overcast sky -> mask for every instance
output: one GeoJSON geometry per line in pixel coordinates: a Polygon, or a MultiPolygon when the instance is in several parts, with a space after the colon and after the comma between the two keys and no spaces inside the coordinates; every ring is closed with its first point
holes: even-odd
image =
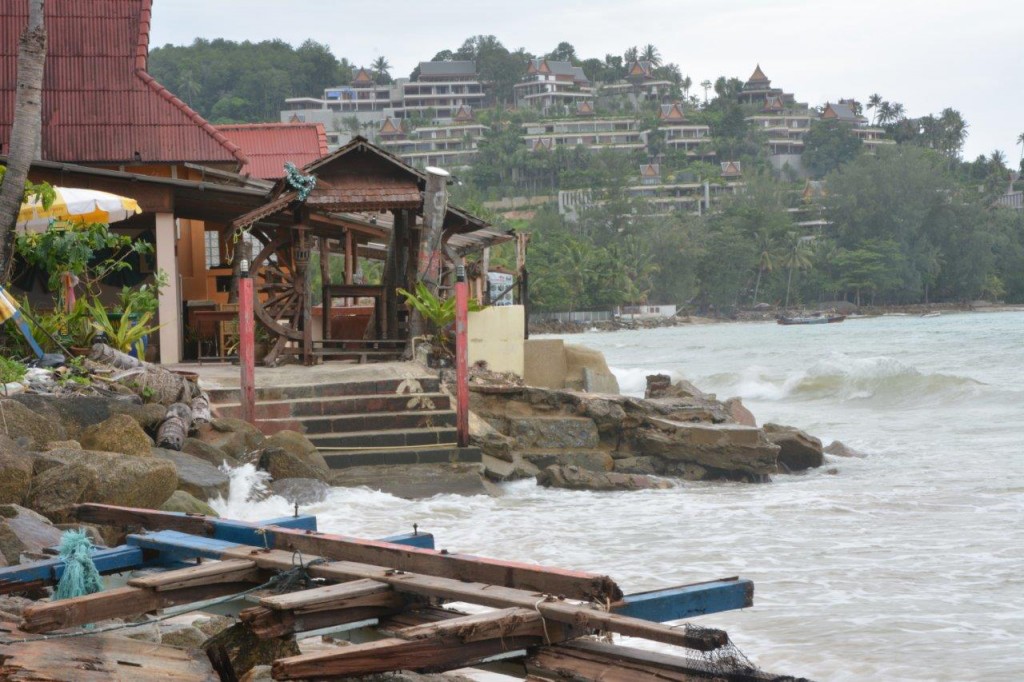
{"type": "Polygon", "coordinates": [[[151,47],[190,43],[196,37],[259,41],[278,37],[296,46],[308,38],[328,44],[334,54],[362,66],[383,55],[392,65],[392,77],[407,76],[417,64],[444,49],[456,49],[469,36],[492,33],[510,50],[522,47],[536,55],[551,51],[561,41],[572,43],[581,59],[621,53],[631,45],[655,44],[666,62],[674,62],[696,83],[723,75],[746,79],[758,62],[774,85],[813,105],[852,96],[863,102],[873,93],[904,104],[909,117],[935,113],[948,106],[959,110],[970,126],[964,154],[968,160],[1001,148],[1014,167],[1022,152],[1015,139],[1024,131],[1024,0],[701,0],[452,0],[436,1],[269,0],[154,0],[151,47]]]}

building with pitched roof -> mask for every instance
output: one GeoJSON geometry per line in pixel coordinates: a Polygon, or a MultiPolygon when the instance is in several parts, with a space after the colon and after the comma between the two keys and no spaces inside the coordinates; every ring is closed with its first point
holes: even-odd
{"type": "Polygon", "coordinates": [[[540,111],[544,115],[573,113],[582,103],[592,102],[594,95],[594,88],[581,67],[575,66],[568,62],[540,58],[530,60],[522,82],[515,84],[513,88],[515,107],[530,107],[540,111]]]}
{"type": "Polygon", "coordinates": [[[860,105],[856,100],[848,99],[840,99],[837,103],[826,102],[819,117],[823,121],[835,121],[849,126],[850,131],[861,140],[866,150],[871,154],[880,146],[894,145],[895,141],[885,138],[885,129],[869,125],[868,119],[859,113],[860,105]]]}
{"type": "Polygon", "coordinates": [[[278,180],[285,176],[284,164],[288,162],[301,167],[327,155],[329,151],[325,130],[322,124],[284,123],[244,124],[216,125],[216,129],[245,151],[248,159],[239,171],[241,175],[267,180],[278,180]]]}
{"type": "Polygon", "coordinates": [[[658,111],[658,130],[662,133],[665,146],[670,149],[681,150],[692,156],[713,155],[713,151],[708,154],[703,153],[711,139],[710,126],[701,124],[691,124],[686,119],[682,102],[675,102],[670,104],[662,104],[658,111]]]}
{"type": "Polygon", "coordinates": [[[602,85],[598,91],[599,105],[606,110],[638,110],[643,103],[667,104],[673,93],[674,84],[670,81],[657,78],[654,74],[655,67],[649,61],[637,60],[626,66],[623,81],[602,85]]]}
{"type": "Polygon", "coordinates": [[[785,93],[781,88],[771,88],[771,81],[765,74],[758,63],[754,71],[744,84],[737,98],[740,103],[746,104],[763,105],[774,100],[779,100],[782,106],[794,104],[794,96],[789,93],[785,93]]]}
{"type": "Polygon", "coordinates": [[[642,130],[638,121],[632,118],[588,118],[582,119],[551,120],[523,124],[524,133],[523,139],[528,149],[532,150],[582,146],[590,150],[610,149],[629,150],[643,149],[646,145],[647,133],[642,130]]]}
{"type": "Polygon", "coordinates": [[[394,116],[398,118],[413,118],[426,119],[439,124],[450,123],[461,107],[480,108],[486,105],[487,97],[484,83],[480,82],[475,60],[420,62],[419,67],[419,76],[417,80],[403,83],[401,87],[401,102],[394,107],[394,116]]]}

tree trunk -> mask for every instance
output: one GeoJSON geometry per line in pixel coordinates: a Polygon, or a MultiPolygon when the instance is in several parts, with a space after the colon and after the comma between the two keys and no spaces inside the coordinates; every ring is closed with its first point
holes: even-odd
{"type": "Polygon", "coordinates": [[[789,273],[787,280],[787,287],[784,308],[788,308],[792,276],[793,272],[793,268],[790,268],[789,273]]]}
{"type": "Polygon", "coordinates": [[[47,38],[44,23],[44,0],[27,0],[29,15],[28,24],[20,39],[17,66],[17,86],[14,115],[6,174],[0,189],[0,283],[5,285],[9,282],[13,256],[14,239],[18,213],[24,197],[24,187],[32,161],[36,155],[41,133],[41,100],[47,38]]]}
{"type": "Polygon", "coordinates": [[[753,305],[756,306],[761,278],[764,269],[759,268],[755,286],[755,290],[753,298],[753,305]]]}

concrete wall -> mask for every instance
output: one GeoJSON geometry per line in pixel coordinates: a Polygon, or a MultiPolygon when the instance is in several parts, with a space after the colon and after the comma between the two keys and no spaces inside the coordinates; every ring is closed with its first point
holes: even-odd
{"type": "Polygon", "coordinates": [[[488,368],[498,372],[512,372],[524,377],[524,307],[517,306],[491,306],[481,311],[468,313],[468,338],[469,342],[468,357],[470,364],[482,360],[486,361],[488,368]]]}
{"type": "Polygon", "coordinates": [[[530,339],[525,342],[525,368],[524,381],[530,386],[546,388],[559,389],[564,387],[567,370],[563,339],[530,339]]]}

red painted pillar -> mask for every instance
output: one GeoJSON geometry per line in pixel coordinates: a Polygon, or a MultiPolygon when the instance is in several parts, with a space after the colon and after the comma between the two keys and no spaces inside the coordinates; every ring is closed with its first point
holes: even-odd
{"type": "Polygon", "coordinates": [[[456,419],[458,442],[459,447],[467,447],[469,443],[468,401],[469,403],[468,378],[468,286],[465,275],[465,266],[459,265],[456,270],[455,296],[456,300],[456,395],[457,402],[456,419]]]}
{"type": "Polygon", "coordinates": [[[239,303],[239,357],[241,372],[241,403],[242,419],[251,424],[255,425],[256,421],[255,406],[255,397],[254,320],[253,281],[249,275],[248,261],[243,260],[241,264],[241,275],[239,281],[238,299],[239,303]]]}

